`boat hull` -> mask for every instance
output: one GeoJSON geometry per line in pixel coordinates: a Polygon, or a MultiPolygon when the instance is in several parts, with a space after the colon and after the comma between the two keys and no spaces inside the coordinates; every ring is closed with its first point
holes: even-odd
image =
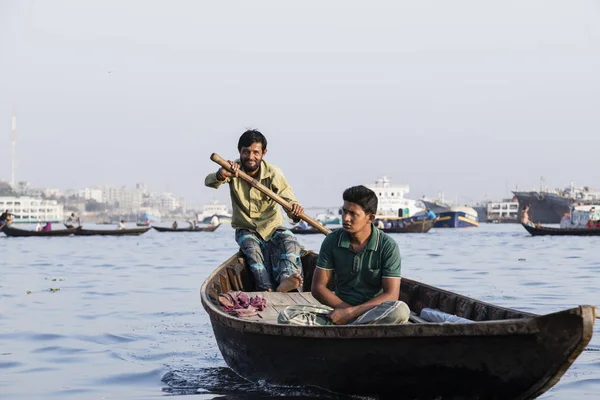
{"type": "Polygon", "coordinates": [[[48,231],[39,231],[25,230],[8,226],[3,226],[2,230],[7,236],[12,237],[60,237],[69,236],[75,234],[76,228],[65,229],[61,229],[48,231]]]}
{"type": "Polygon", "coordinates": [[[449,211],[451,206],[446,204],[440,204],[436,202],[423,199],[419,200],[425,205],[425,207],[429,209],[435,213],[436,215],[445,212],[449,211]]]}
{"type": "MultiPolygon", "coordinates": [[[[344,336],[332,331],[330,337],[312,337],[293,333],[294,327],[276,325],[271,334],[252,332],[242,326],[232,325],[213,315],[211,320],[216,340],[225,361],[238,375],[255,382],[262,381],[275,385],[320,387],[334,392],[383,398],[412,398],[427,399],[450,398],[521,399],[534,398],[551,386],[545,387],[560,370],[565,354],[571,351],[584,333],[582,318],[593,319],[593,311],[585,310],[586,316],[577,308],[556,314],[522,321],[510,328],[506,323],[491,323],[482,330],[449,324],[404,325],[392,326],[394,332],[386,335],[384,330],[371,327],[346,327],[344,336]],[[564,337],[544,334],[546,328],[565,331],[564,337]],[[372,335],[364,334],[371,329],[372,335]]],[[[323,327],[309,327],[316,331],[323,327]]]]}
{"type": "MultiPolygon", "coordinates": [[[[254,382],[262,381],[273,385],[314,386],[341,393],[384,398],[453,399],[457,398],[502,399],[534,399],[556,384],[591,340],[595,318],[595,307],[585,305],[551,314],[538,315],[497,306],[405,278],[401,282],[400,298],[418,315],[425,306],[474,321],[470,323],[427,323],[412,316],[408,324],[376,325],[306,326],[278,324],[276,319],[285,302],[279,302],[271,293],[259,292],[267,301],[266,315],[239,319],[223,311],[217,299],[219,294],[237,290],[252,291],[254,287],[251,273],[240,254],[235,254],[218,268],[206,279],[200,291],[202,304],[210,318],[217,344],[226,363],[239,375],[254,382]]],[[[310,251],[302,255],[304,274],[303,291],[309,290],[318,255],[310,251]]],[[[299,292],[301,298],[289,296],[293,304],[312,303],[299,292]]]]}
{"type": "Polygon", "coordinates": [[[533,236],[600,236],[600,228],[557,228],[541,226],[537,226],[533,227],[525,224],[520,224],[533,236]]]}
{"type": "Polygon", "coordinates": [[[220,225],[219,223],[219,225],[203,227],[194,229],[186,228],[188,229],[181,229],[177,228],[177,229],[162,227],[153,226],[154,229],[159,232],[212,232],[216,230],[220,225]]]}
{"type": "Polygon", "coordinates": [[[105,230],[99,230],[77,229],[73,232],[77,236],[137,236],[149,231],[152,227],[148,227],[144,228],[125,229],[105,230]]]}
{"type": "Polygon", "coordinates": [[[435,228],[457,228],[476,227],[479,225],[478,222],[468,217],[466,213],[462,212],[452,211],[447,211],[439,214],[437,219],[434,225],[435,228]]]}

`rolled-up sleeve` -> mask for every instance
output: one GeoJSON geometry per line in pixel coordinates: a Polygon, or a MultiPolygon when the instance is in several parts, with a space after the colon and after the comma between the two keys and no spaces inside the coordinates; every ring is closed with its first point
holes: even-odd
{"type": "Polygon", "coordinates": [[[222,184],[229,182],[229,178],[227,178],[223,181],[219,181],[217,178],[217,173],[215,172],[207,175],[205,179],[205,185],[208,187],[215,188],[215,189],[219,188],[222,184]]]}

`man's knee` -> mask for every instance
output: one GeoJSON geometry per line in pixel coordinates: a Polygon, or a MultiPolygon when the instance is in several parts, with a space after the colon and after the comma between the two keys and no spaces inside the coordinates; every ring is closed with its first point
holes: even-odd
{"type": "Polygon", "coordinates": [[[240,247],[242,251],[247,257],[251,257],[255,258],[257,257],[262,258],[262,246],[260,240],[254,235],[250,233],[246,234],[240,234],[236,235],[236,241],[240,247]]]}

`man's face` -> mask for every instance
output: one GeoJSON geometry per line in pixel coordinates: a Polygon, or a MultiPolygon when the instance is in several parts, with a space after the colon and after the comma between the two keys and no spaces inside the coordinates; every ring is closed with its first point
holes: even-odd
{"type": "Polygon", "coordinates": [[[241,164],[244,170],[248,172],[254,172],[260,167],[260,163],[263,157],[268,151],[262,149],[262,143],[256,142],[247,147],[242,147],[240,151],[240,158],[241,164]]]}
{"type": "Polygon", "coordinates": [[[342,210],[342,218],[343,228],[346,232],[351,233],[356,233],[364,229],[372,223],[374,219],[374,214],[366,214],[362,207],[355,203],[345,201],[342,210]]]}

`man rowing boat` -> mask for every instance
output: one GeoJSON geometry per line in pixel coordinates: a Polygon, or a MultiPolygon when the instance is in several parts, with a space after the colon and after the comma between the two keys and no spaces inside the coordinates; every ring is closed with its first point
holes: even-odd
{"type": "Polygon", "coordinates": [[[292,210],[287,215],[297,222],[304,211],[302,206],[298,203],[290,186],[279,168],[266,162],[263,157],[267,154],[267,141],[263,134],[256,130],[248,130],[242,134],[238,142],[239,160],[229,161],[231,172],[222,167],[215,173],[209,174],[205,180],[205,185],[216,189],[225,183],[229,184],[232,203],[232,226],[236,231],[235,238],[248,262],[258,290],[287,292],[302,287],[302,266],[300,258],[301,248],[292,232],[288,229],[282,226],[283,221],[278,204],[267,196],[262,194],[242,179],[236,179],[237,171],[241,170],[292,204],[292,210]]]}

